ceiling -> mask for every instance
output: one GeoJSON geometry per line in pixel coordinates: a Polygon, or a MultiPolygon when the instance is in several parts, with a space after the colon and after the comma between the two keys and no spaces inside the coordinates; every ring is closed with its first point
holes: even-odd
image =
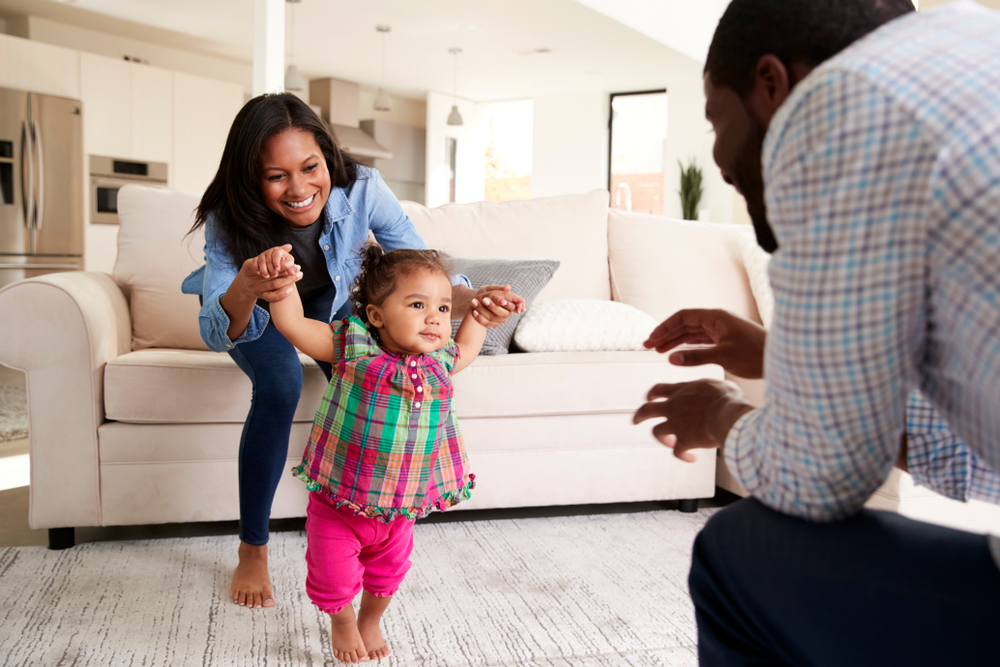
{"type": "MultiPolygon", "coordinates": [[[[452,94],[455,63],[449,49],[456,46],[464,51],[458,57],[458,96],[479,102],[526,98],[547,94],[597,90],[616,92],[663,87],[667,68],[703,60],[716,23],[730,0],[457,0],[303,0],[285,7],[294,14],[294,51],[296,64],[305,78],[336,77],[374,88],[379,86],[381,46],[378,23],[392,27],[386,38],[385,85],[393,95],[421,99],[430,91],[452,94]]],[[[0,16],[32,15],[70,25],[227,60],[251,67],[254,0],[0,0],[0,16]]],[[[924,9],[952,0],[920,0],[924,9]]],[[[1000,0],[980,0],[981,4],[1000,9],[1000,0]]]]}
{"type": "MultiPolygon", "coordinates": [[[[693,62],[678,51],[576,0],[503,0],[499,2],[448,0],[306,0],[286,6],[294,15],[294,60],[305,78],[332,76],[377,88],[380,77],[381,38],[374,26],[384,23],[392,28],[386,39],[385,84],[391,94],[422,99],[428,91],[453,93],[454,60],[448,49],[458,46],[458,96],[481,102],[587,90],[625,91],[663,87],[665,68],[693,62]]],[[[0,14],[27,15],[251,65],[254,0],[0,0],[0,14]]]]}

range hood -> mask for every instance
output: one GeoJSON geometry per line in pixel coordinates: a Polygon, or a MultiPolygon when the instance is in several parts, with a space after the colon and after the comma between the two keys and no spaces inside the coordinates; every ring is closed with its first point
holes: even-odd
{"type": "Polygon", "coordinates": [[[331,78],[310,80],[310,101],[312,105],[318,106],[320,115],[334,135],[341,149],[358,157],[374,159],[392,159],[393,153],[382,146],[360,128],[359,105],[359,88],[358,84],[331,78]]]}

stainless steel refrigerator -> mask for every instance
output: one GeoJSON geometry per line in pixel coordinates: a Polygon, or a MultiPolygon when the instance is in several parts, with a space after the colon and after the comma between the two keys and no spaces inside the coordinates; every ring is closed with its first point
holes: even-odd
{"type": "Polygon", "coordinates": [[[21,279],[57,271],[82,270],[85,239],[84,179],[82,104],[75,100],[10,89],[0,88],[0,287],[21,279]]]}

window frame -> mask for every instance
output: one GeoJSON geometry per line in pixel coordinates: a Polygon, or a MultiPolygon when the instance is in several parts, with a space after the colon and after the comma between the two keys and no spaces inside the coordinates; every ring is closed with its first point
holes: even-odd
{"type": "Polygon", "coordinates": [[[612,168],[613,124],[613,116],[614,112],[613,105],[615,97],[657,94],[661,93],[668,94],[668,90],[665,86],[664,88],[636,91],[613,93],[609,94],[608,119],[608,139],[607,162],[607,191],[611,191],[612,168]]]}

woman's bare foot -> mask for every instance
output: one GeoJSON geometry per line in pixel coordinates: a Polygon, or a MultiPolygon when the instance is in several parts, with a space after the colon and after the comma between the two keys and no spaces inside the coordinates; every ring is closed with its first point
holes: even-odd
{"type": "Polygon", "coordinates": [[[360,635],[365,645],[368,649],[368,658],[378,660],[389,656],[390,652],[383,637],[380,627],[380,618],[388,606],[392,598],[374,596],[365,591],[362,598],[357,624],[360,635]]]}
{"type": "Polygon", "coordinates": [[[255,546],[241,541],[239,548],[239,563],[233,573],[230,588],[230,596],[233,602],[250,608],[274,607],[276,604],[273,595],[267,567],[267,545],[255,546]]]}
{"type": "Polygon", "coordinates": [[[360,634],[353,606],[349,603],[345,608],[335,615],[331,615],[331,644],[335,658],[346,663],[353,663],[369,661],[368,652],[360,634]]]}

